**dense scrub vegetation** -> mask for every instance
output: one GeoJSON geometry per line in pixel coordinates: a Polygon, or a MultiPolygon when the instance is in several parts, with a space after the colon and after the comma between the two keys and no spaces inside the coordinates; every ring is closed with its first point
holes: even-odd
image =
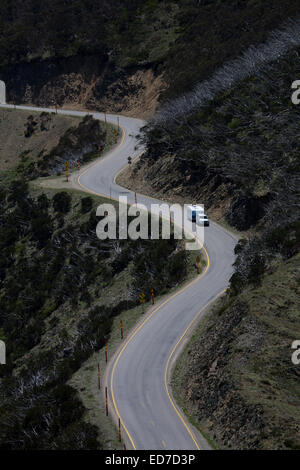
{"type": "MultiPolygon", "coordinates": [[[[30,186],[30,180],[48,172],[56,173],[64,169],[64,161],[75,162],[78,158],[82,164],[97,154],[98,146],[103,150],[110,144],[110,137],[115,141],[112,129],[87,116],[78,126],[70,128],[60,139],[57,145],[49,152],[41,152],[34,159],[29,151],[24,153],[16,167],[1,173],[0,200],[0,338],[5,341],[7,349],[7,364],[0,367],[0,449],[95,449],[104,446],[100,430],[85,422],[85,410],[75,390],[67,384],[72,375],[91,354],[103,347],[104,337],[108,338],[114,316],[137,305],[139,292],[143,289],[149,300],[152,288],[163,293],[183,280],[186,273],[186,254],[181,243],[176,240],[149,241],[106,240],[100,241],[96,234],[96,226],[100,219],[96,216],[96,205],[103,200],[66,191],[50,191],[46,193],[30,186]],[[128,296],[121,292],[116,296],[109,295],[116,281],[126,272],[128,296]]],[[[29,116],[24,127],[25,139],[33,139],[38,126],[46,126],[51,116],[44,114],[29,116]]]]}
{"type": "Polygon", "coordinates": [[[78,161],[81,165],[87,163],[96,156],[99,156],[98,149],[103,152],[107,146],[111,145],[114,140],[111,126],[106,126],[98,120],[88,115],[83,120],[77,127],[69,128],[66,132],[60,139],[58,145],[56,146],[38,162],[38,167],[39,171],[44,170],[43,175],[47,173],[54,174],[64,170],[66,160],[70,166],[75,166],[78,161]]]}
{"type": "MultiPolygon", "coordinates": [[[[219,94],[210,102],[202,106],[197,111],[187,112],[179,119],[162,122],[152,121],[145,130],[145,141],[148,147],[148,153],[143,156],[140,165],[148,181],[157,189],[171,193],[178,189],[194,200],[204,203],[207,208],[212,208],[230,201],[224,216],[230,224],[240,230],[246,230],[255,227],[262,235],[258,242],[255,237],[250,243],[256,253],[258,245],[264,246],[264,256],[257,261],[263,266],[268,264],[265,258],[274,257],[277,250],[285,257],[293,256],[299,247],[292,234],[296,231],[299,214],[297,195],[299,168],[299,108],[291,103],[291,85],[298,73],[299,68],[298,47],[278,62],[270,64],[257,74],[225,92],[219,94]]],[[[246,252],[249,248],[248,242],[242,250],[244,275],[247,270],[246,252]]],[[[249,254],[249,264],[253,254],[249,254]]]]}
{"type": "MultiPolygon", "coordinates": [[[[200,326],[179,365],[174,379],[179,401],[219,447],[229,449],[299,449],[299,369],[291,361],[291,344],[297,337],[299,330],[299,250],[300,246],[299,195],[299,108],[291,102],[291,84],[299,75],[299,22],[291,35],[290,49],[270,63],[265,62],[263,67],[253,67],[252,73],[240,80],[232,80],[232,86],[215,93],[211,99],[201,100],[201,84],[188,96],[170,103],[145,129],[144,140],[148,150],[134,170],[137,175],[143,175],[155,193],[172,198],[180,194],[184,198],[205,204],[212,214],[221,211],[227,223],[241,231],[247,231],[236,247],[236,263],[228,292],[200,326]]],[[[223,76],[226,81],[233,70],[225,67],[223,76]]],[[[254,59],[253,49],[246,60],[254,59]]],[[[239,73],[237,60],[234,71],[239,73]]]]}
{"type": "Polygon", "coordinates": [[[266,40],[270,31],[280,26],[288,18],[295,19],[299,13],[297,0],[271,0],[266,3],[262,0],[205,0],[200,2],[196,0],[185,0],[179,2],[181,10],[179,20],[180,35],[171,48],[166,61],[166,73],[171,87],[166,91],[165,98],[173,98],[193,88],[202,80],[210,76],[227,61],[237,57],[251,45],[257,45],[266,40]]]}
{"type": "Polygon", "coordinates": [[[73,199],[68,192],[58,192],[50,200],[43,192],[37,197],[32,197],[23,181],[14,181],[7,190],[1,189],[0,276],[0,322],[1,336],[7,344],[7,366],[1,366],[0,393],[1,398],[0,411],[1,426],[0,435],[0,447],[5,448],[97,448],[97,429],[82,422],[84,410],[74,392],[66,383],[74,371],[95,351],[104,346],[104,336],[108,337],[113,317],[123,310],[138,305],[138,293],[143,289],[149,298],[152,286],[162,293],[184,279],[186,256],[176,241],[128,241],[98,240],[95,229],[99,220],[95,215],[95,201],[88,197],[73,199]],[[101,297],[107,294],[115,279],[123,270],[129,270],[128,288],[131,293],[131,299],[112,299],[109,306],[101,301],[101,297]],[[145,265],[150,274],[146,276],[145,265]]]}
{"type": "MultiPolygon", "coordinates": [[[[29,0],[25,2],[15,0],[9,4],[1,1],[0,6],[0,26],[1,34],[0,39],[1,51],[0,66],[26,61],[41,60],[51,57],[66,58],[71,56],[97,54],[99,62],[105,61],[110,53],[117,57],[118,62],[124,62],[124,65],[136,65],[140,63],[146,63],[150,48],[160,48],[158,41],[151,45],[145,33],[151,33],[153,20],[157,22],[160,30],[167,29],[163,22],[159,21],[159,16],[165,9],[170,10],[177,2],[149,0],[143,2],[139,0],[116,1],[112,4],[106,0],[90,1],[74,1],[66,3],[58,0],[39,3],[29,0]],[[141,40],[141,48],[138,46],[141,40]]],[[[161,55],[161,50],[156,52],[161,55]]]]}
{"type": "MultiPolygon", "coordinates": [[[[268,32],[281,24],[285,19],[295,17],[298,13],[298,0],[270,0],[267,5],[263,0],[229,0],[222,2],[215,0],[146,0],[119,0],[112,3],[106,0],[92,0],[65,2],[60,0],[40,2],[15,0],[8,2],[2,0],[0,4],[0,69],[14,64],[41,61],[50,59],[63,60],[70,57],[97,56],[98,63],[104,65],[108,63],[119,69],[131,67],[152,67],[165,74],[167,89],[164,99],[176,96],[192,88],[202,79],[207,77],[226,61],[237,56],[252,44],[257,44],[266,39],[268,32]]],[[[80,60],[77,71],[80,72],[80,60]]]]}
{"type": "Polygon", "coordinates": [[[240,294],[232,297],[228,296],[214,306],[199,326],[178,365],[175,377],[176,396],[181,404],[219,448],[260,450],[265,449],[300,449],[299,428],[300,415],[299,366],[291,361],[292,350],[291,346],[299,331],[299,277],[300,255],[298,254],[286,260],[281,261],[263,277],[259,286],[247,285],[240,294]]]}
{"type": "MultiPolygon", "coordinates": [[[[113,133],[113,126],[102,123],[91,116],[87,115],[81,120],[73,126],[68,128],[57,140],[57,144],[52,147],[45,148],[45,142],[37,144],[41,139],[41,133],[45,134],[49,133],[53,139],[53,130],[56,126],[56,121],[50,113],[41,112],[43,113],[28,116],[24,126],[24,136],[26,140],[27,148],[20,153],[17,157],[11,159],[18,162],[9,172],[1,172],[0,176],[0,180],[4,180],[8,178],[11,180],[22,175],[27,180],[43,176],[56,175],[65,171],[65,163],[68,162],[70,170],[77,167],[78,163],[81,165],[87,163],[94,158],[98,157],[115,143],[118,136],[113,133]],[[47,128],[51,127],[52,132],[47,128]]],[[[7,162],[5,149],[1,153],[1,159],[7,162]]],[[[14,150],[10,148],[10,156],[14,150]]],[[[15,151],[19,150],[18,144],[15,151]]]]}

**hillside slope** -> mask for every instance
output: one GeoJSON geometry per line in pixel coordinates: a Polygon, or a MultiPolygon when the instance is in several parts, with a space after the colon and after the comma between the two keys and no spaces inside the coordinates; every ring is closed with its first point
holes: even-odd
{"type": "Polygon", "coordinates": [[[259,288],[248,287],[236,298],[228,298],[214,307],[195,332],[191,341],[177,364],[173,380],[173,384],[178,400],[188,414],[193,416],[200,428],[205,431],[219,448],[232,449],[300,449],[300,443],[300,406],[299,366],[294,365],[291,360],[292,351],[291,345],[299,333],[299,281],[300,259],[299,254],[287,261],[279,264],[272,274],[265,275],[259,288]]]}
{"type": "Polygon", "coordinates": [[[298,149],[300,109],[291,103],[291,85],[299,70],[298,54],[300,49],[296,48],[275,62],[266,65],[263,69],[229,89],[216,95],[213,99],[195,109],[183,109],[182,116],[172,120],[153,120],[145,128],[144,141],[149,149],[134,168],[132,176],[139,180],[142,173],[144,179],[157,193],[170,197],[178,193],[182,196],[205,204],[206,208],[212,210],[227,204],[223,211],[227,221],[240,230],[245,230],[260,223],[265,226],[275,210],[282,214],[293,219],[296,213],[296,192],[299,166],[298,149]]]}
{"type": "MultiPolygon", "coordinates": [[[[291,102],[291,85],[299,73],[299,46],[294,46],[287,52],[237,83],[197,106],[197,89],[194,96],[196,104],[190,107],[194,95],[182,99],[182,107],[176,116],[177,102],[168,104],[165,115],[164,110],[145,127],[143,139],[148,150],[135,165],[119,178],[119,183],[126,182],[130,188],[146,188],[147,193],[165,199],[204,204],[209,214],[245,234],[236,247],[237,260],[228,292],[200,326],[177,367],[174,378],[176,394],[180,404],[207,435],[221,448],[246,449],[299,449],[299,369],[291,362],[291,344],[300,336],[299,317],[299,268],[300,228],[298,199],[299,193],[299,108],[291,102]]],[[[299,43],[299,30],[294,29],[295,43],[299,43]]]]}
{"type": "Polygon", "coordinates": [[[90,0],[67,2],[60,0],[42,2],[13,0],[9,3],[0,0],[0,77],[6,81],[9,101],[16,97],[17,103],[34,103],[38,105],[72,105],[142,116],[150,116],[157,108],[160,100],[170,99],[192,88],[200,80],[205,78],[226,61],[236,57],[252,44],[256,45],[267,38],[268,32],[279,26],[286,19],[295,17],[298,13],[298,0],[270,0],[267,6],[263,0],[229,0],[222,2],[215,0],[145,0],[118,0],[112,4],[107,0],[95,2],[90,0]]]}
{"type": "MultiPolygon", "coordinates": [[[[201,105],[188,108],[196,94],[172,101],[212,76],[226,61],[236,58],[249,47],[267,39],[269,32],[299,13],[298,0],[230,0],[223,2],[216,0],[138,0],[85,2],[0,0],[0,76],[7,84],[8,100],[39,105],[86,107],[148,117],[164,102],[161,113],[148,124],[142,137],[148,150],[130,170],[126,181],[132,187],[164,199],[204,203],[210,215],[245,233],[236,248],[237,260],[228,292],[196,332],[194,339],[179,363],[174,380],[176,395],[188,413],[219,447],[245,449],[299,449],[299,368],[291,363],[291,342],[299,337],[299,215],[298,194],[300,109],[291,103],[291,84],[299,75],[299,30],[289,38],[294,45],[287,51],[275,51],[272,61],[258,60],[265,66],[257,68],[250,49],[247,56],[252,72],[236,81],[223,74],[225,86],[201,105]],[[171,114],[180,103],[180,112],[171,114]]],[[[79,155],[92,159],[98,145],[108,144],[108,134],[90,118],[68,130],[55,116],[28,116],[23,124],[11,110],[0,122],[0,133],[8,138],[0,144],[1,165],[0,196],[0,337],[8,344],[8,365],[0,369],[0,448],[5,449],[94,449],[104,447],[105,441],[99,429],[86,422],[86,410],[69,381],[70,377],[93,352],[102,348],[105,336],[109,336],[114,316],[126,309],[136,306],[139,289],[151,292],[145,266],[151,260],[150,270],[162,291],[177,285],[186,276],[187,256],[175,240],[139,244],[139,257],[130,241],[119,244],[100,242],[95,235],[97,199],[67,192],[37,191],[27,184],[33,177],[62,171],[65,160],[75,161],[79,155]],[[127,282],[132,296],[127,297],[127,282]]]]}
{"type": "Polygon", "coordinates": [[[54,146],[58,144],[59,138],[71,127],[79,124],[80,119],[73,117],[42,113],[31,113],[22,111],[0,108],[0,135],[3,136],[0,145],[0,171],[10,169],[20,162],[21,156],[30,154],[33,159],[37,160],[41,153],[50,151],[54,146]]]}
{"type": "MultiPolygon", "coordinates": [[[[79,159],[84,162],[95,156],[97,144],[109,145],[110,127],[88,116],[59,136],[58,142],[50,151],[38,155],[29,153],[26,159],[13,158],[18,164],[0,173],[0,339],[5,341],[7,354],[6,363],[0,367],[0,448],[4,450],[37,449],[49,450],[62,449],[100,449],[106,445],[105,427],[103,415],[95,426],[88,420],[87,411],[76,390],[70,384],[70,380],[88,358],[103,347],[105,339],[109,339],[114,318],[124,311],[129,322],[131,315],[137,321],[142,312],[136,308],[139,304],[138,295],[143,288],[148,301],[153,287],[162,294],[182,282],[189,273],[188,257],[183,248],[183,242],[176,240],[157,240],[150,244],[145,240],[99,240],[95,231],[99,220],[96,216],[96,208],[104,199],[68,189],[61,191],[40,189],[32,180],[46,171],[60,172],[66,160],[79,159]],[[145,273],[145,263],[151,272],[151,277],[145,273]]],[[[27,113],[15,113],[18,127],[22,119],[32,143],[39,143],[43,147],[44,141],[39,141],[40,128],[39,123],[49,115],[35,113],[28,128],[27,113]]],[[[6,133],[8,139],[15,131],[8,119],[6,133]]],[[[6,162],[6,153],[0,155],[6,162]]]]}

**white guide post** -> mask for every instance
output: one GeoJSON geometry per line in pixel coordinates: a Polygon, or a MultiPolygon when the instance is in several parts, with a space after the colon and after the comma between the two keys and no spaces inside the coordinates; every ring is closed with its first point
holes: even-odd
{"type": "Polygon", "coordinates": [[[6,87],[4,82],[0,80],[0,104],[6,104],[6,87]]]}

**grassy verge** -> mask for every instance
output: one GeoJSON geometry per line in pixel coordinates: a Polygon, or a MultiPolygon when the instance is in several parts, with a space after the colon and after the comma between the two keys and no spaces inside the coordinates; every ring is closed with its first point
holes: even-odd
{"type": "MultiPolygon", "coordinates": [[[[101,377],[103,378],[106,368],[104,348],[93,354],[73,376],[70,382],[71,387],[76,388],[85,407],[87,409],[86,420],[101,429],[101,440],[106,443],[106,449],[120,449],[124,447],[118,440],[117,430],[112,420],[111,416],[106,417],[105,412],[105,405],[102,390],[98,390],[97,379],[97,366],[100,365],[101,377]]],[[[140,306],[134,308],[123,312],[114,318],[108,342],[108,354],[111,358],[122,342],[126,340],[132,330],[141,319],[145,317],[145,313],[153,306],[149,303],[145,303],[144,307],[140,306]],[[120,323],[121,319],[124,327],[124,340],[121,339],[120,328],[120,323]]],[[[202,255],[200,251],[194,251],[189,253],[187,269],[187,276],[184,282],[169,291],[167,295],[159,296],[155,298],[155,306],[162,302],[168,296],[181,288],[193,279],[197,274],[194,266],[196,257],[202,255]]],[[[122,288],[128,281],[128,272],[122,275],[114,285],[110,295],[114,296],[119,287],[122,288]]],[[[202,258],[202,269],[206,264],[202,258]]]]}
{"type": "MultiPolygon", "coordinates": [[[[0,145],[0,184],[7,185],[16,179],[26,177],[27,180],[36,179],[38,175],[47,172],[54,175],[49,177],[50,182],[59,175],[65,180],[64,161],[69,159],[69,174],[78,170],[76,159],[76,154],[82,150],[82,166],[103,156],[117,144],[121,136],[115,125],[101,121],[99,131],[96,132],[92,122],[87,123],[84,117],[72,116],[41,112],[31,112],[22,110],[0,109],[0,134],[5,132],[6,138],[0,145]],[[84,149],[89,136],[94,145],[91,152],[84,153],[84,149]],[[56,165],[60,158],[62,164],[55,170],[51,165],[56,165]],[[96,142],[101,142],[97,149],[96,142]]],[[[47,181],[47,177],[40,180],[47,181]]]]}
{"type": "Polygon", "coordinates": [[[0,108],[0,135],[6,136],[0,141],[0,180],[4,180],[9,183],[22,174],[29,166],[32,162],[36,162],[40,159],[42,154],[48,152],[57,145],[61,136],[69,129],[79,124],[82,120],[82,118],[75,116],[58,115],[45,112],[0,108]]]}
{"type": "MultiPolygon", "coordinates": [[[[111,416],[106,417],[102,390],[98,390],[97,377],[97,368],[99,363],[102,379],[104,375],[106,367],[104,350],[102,349],[90,357],[73,376],[69,383],[73,387],[78,391],[81,400],[86,410],[86,421],[97,426],[100,432],[100,441],[105,443],[106,448],[111,449],[121,449],[123,444],[119,442],[116,428],[112,420],[111,416]]],[[[136,325],[145,315],[143,312],[151,308],[150,302],[148,304],[124,311],[119,315],[115,317],[109,337],[108,346],[109,358],[113,355],[121,344],[120,329],[120,321],[122,320],[124,328],[124,341],[136,325]]],[[[37,195],[44,191],[48,197],[52,197],[60,188],[71,194],[75,201],[84,195],[86,196],[86,192],[71,188],[66,188],[65,176],[58,177],[50,177],[39,179],[30,183],[30,189],[33,194],[37,195]],[[52,180],[56,187],[50,187],[52,180]],[[43,181],[43,187],[40,186],[43,181]]],[[[196,250],[188,253],[187,275],[184,282],[169,291],[167,295],[158,296],[155,300],[155,307],[169,295],[180,289],[198,275],[196,274],[195,263],[198,255],[201,259],[201,270],[205,267],[206,263],[200,250],[196,250]]],[[[120,296],[120,292],[126,290],[126,285],[130,283],[130,275],[129,268],[120,274],[102,298],[102,302],[109,304],[111,300],[120,296]]],[[[109,200],[92,194],[88,194],[98,204],[110,201],[109,200]]],[[[111,149],[108,143],[107,150],[111,149]]]]}
{"type": "MultiPolygon", "coordinates": [[[[117,127],[116,125],[100,120],[101,124],[105,127],[106,133],[106,138],[104,147],[99,150],[101,151],[95,153],[91,155],[89,161],[84,163],[83,165],[89,164],[95,160],[102,157],[116,146],[120,140],[121,136],[121,132],[117,131],[117,127]],[[117,134],[114,133],[117,132],[117,134]]],[[[69,174],[77,171],[79,169],[74,165],[69,167],[69,174]]],[[[53,179],[58,176],[53,176],[48,178],[53,179]]],[[[60,175],[65,176],[64,172],[59,174],[60,175]]]]}

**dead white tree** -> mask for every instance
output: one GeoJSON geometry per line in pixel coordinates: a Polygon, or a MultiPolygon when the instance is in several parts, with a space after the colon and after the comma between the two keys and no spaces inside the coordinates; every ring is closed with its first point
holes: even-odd
{"type": "Polygon", "coordinates": [[[179,122],[183,115],[188,114],[206,105],[209,101],[213,100],[218,93],[225,91],[244,79],[260,72],[265,65],[278,59],[289,51],[296,47],[300,46],[300,19],[296,20],[288,20],[283,28],[275,30],[266,42],[256,47],[252,46],[247,49],[240,57],[227,63],[214,73],[212,77],[198,84],[193,91],[189,92],[170,102],[160,110],[149,124],[153,126],[160,124],[161,126],[168,125],[169,121],[179,122]]]}

